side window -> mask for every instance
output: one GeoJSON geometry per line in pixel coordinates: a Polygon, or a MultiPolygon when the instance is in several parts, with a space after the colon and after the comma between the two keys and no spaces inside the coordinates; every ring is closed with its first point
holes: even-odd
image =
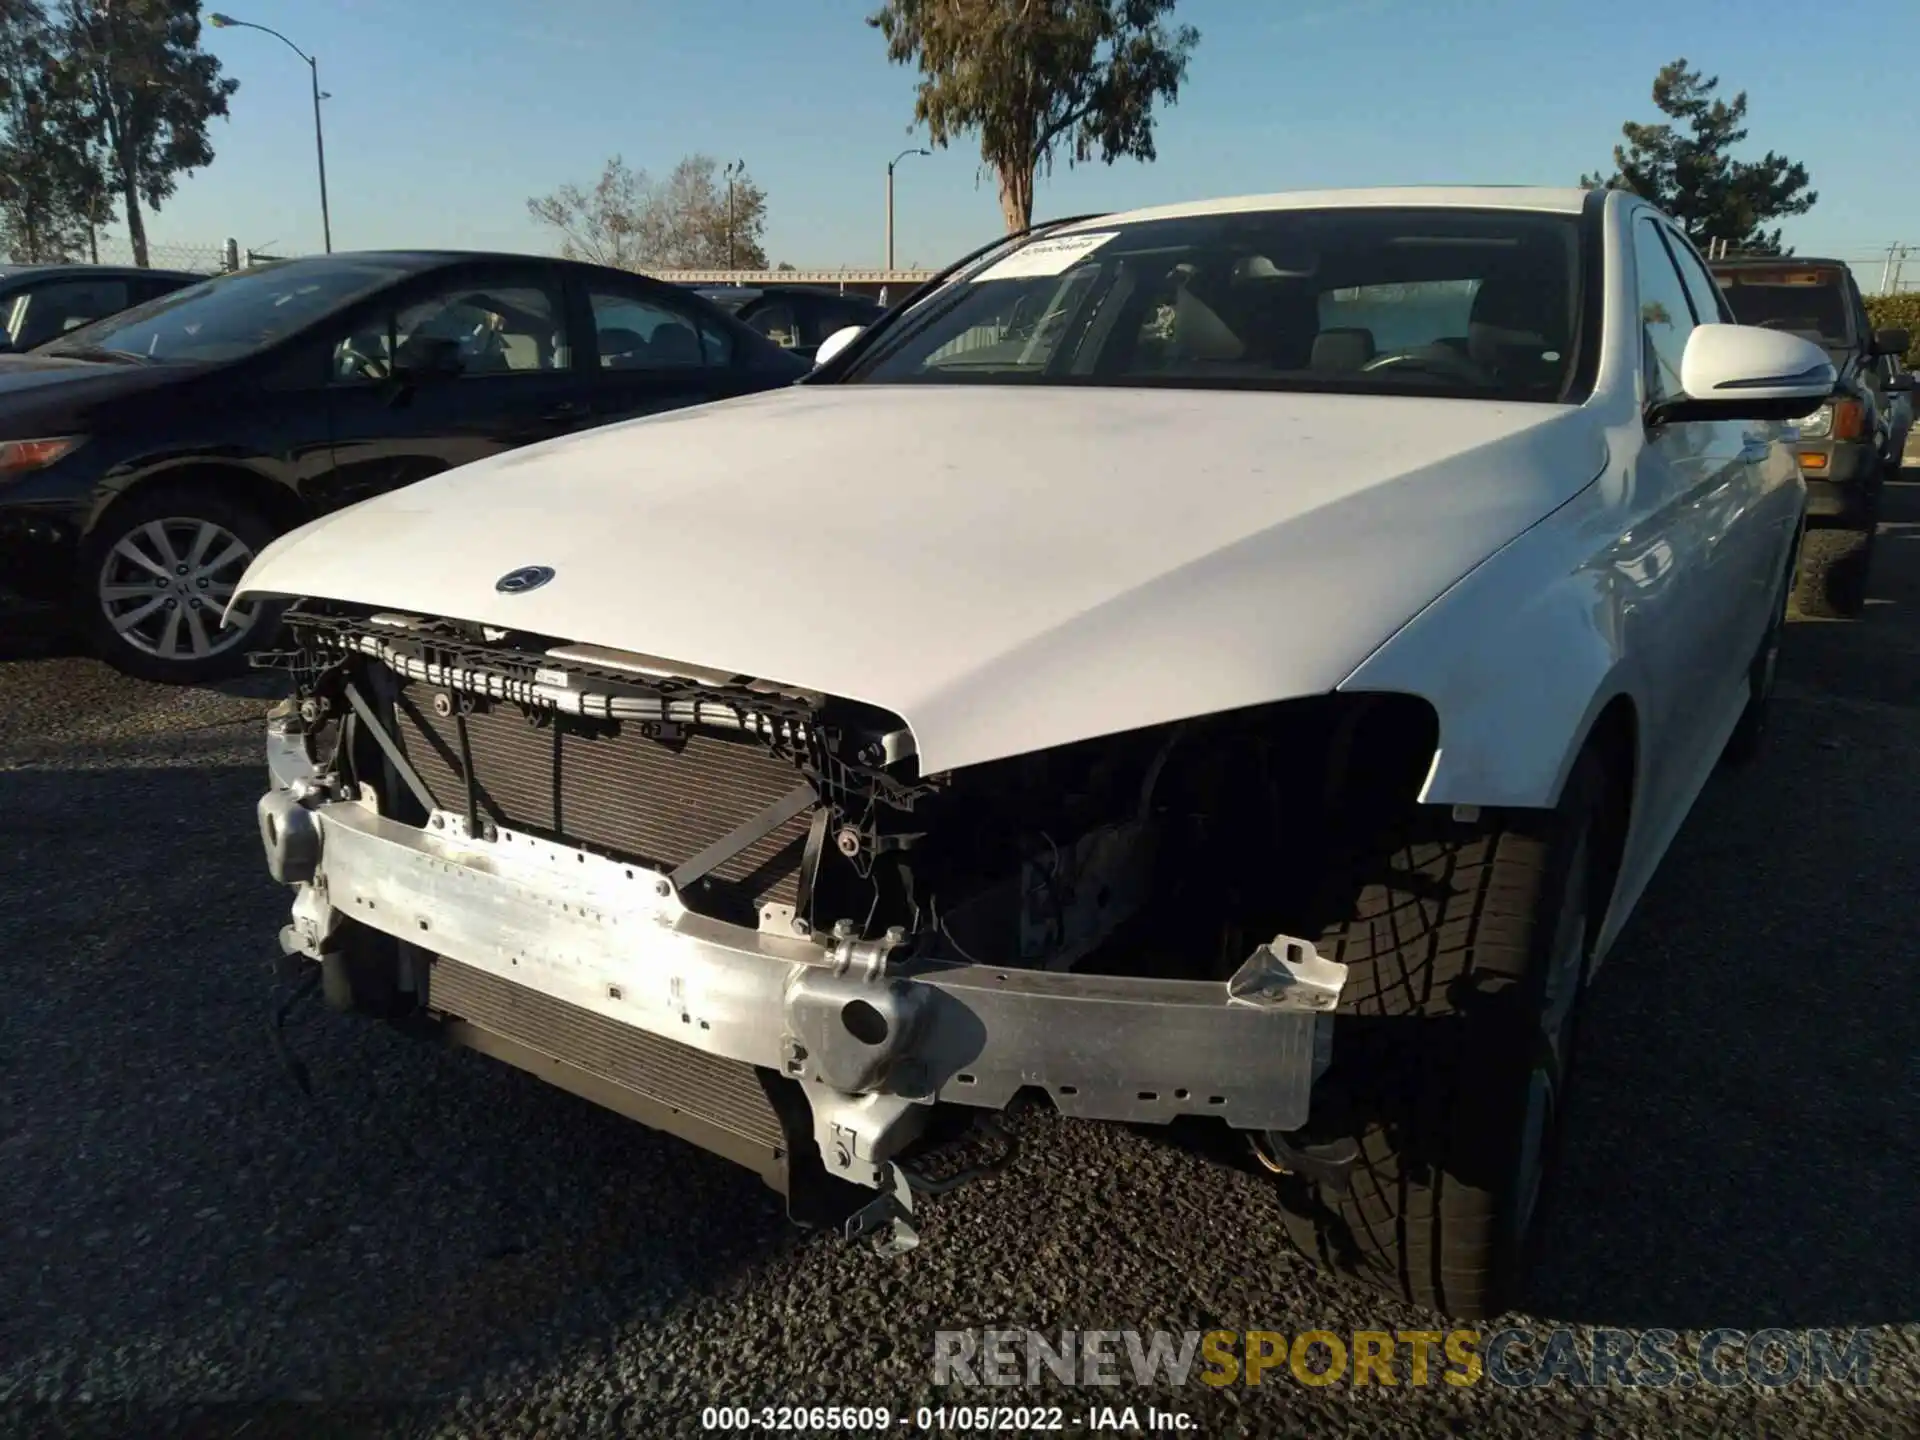
{"type": "Polygon", "coordinates": [[[852,305],[832,296],[810,302],[811,314],[805,320],[803,328],[811,332],[806,337],[806,344],[818,345],[838,331],[852,325],[869,326],[873,320],[872,312],[865,307],[852,305]]]}
{"type": "Polygon", "coordinates": [[[1643,217],[1635,223],[1634,236],[1644,371],[1649,401],[1681,395],[1681,357],[1694,325],[1686,291],[1653,219],[1643,217]]]}
{"type": "Polygon", "coordinates": [[[1730,310],[1717,284],[1696,252],[1685,238],[1669,228],[1666,233],[1670,248],[1693,306],[1695,315],[1700,323],[1730,323],[1730,310]]]}
{"type": "Polygon", "coordinates": [[[10,327],[14,346],[23,350],[55,339],[68,331],[126,309],[130,302],[128,284],[122,279],[104,280],[64,280],[37,286],[16,302],[10,327]]]}
{"type": "Polygon", "coordinates": [[[1854,315],[1854,325],[1863,347],[1870,344],[1874,331],[1874,325],[1865,308],[1863,298],[1857,288],[1850,284],[1848,288],[1849,303],[1854,315]]]}
{"type": "Polygon", "coordinates": [[[794,348],[802,343],[794,306],[785,300],[774,300],[755,310],[746,320],[748,326],[783,348],[794,348]]]}
{"type": "Polygon", "coordinates": [[[373,315],[334,345],[330,373],[336,383],[386,380],[395,365],[446,368],[463,378],[565,370],[570,364],[557,292],[547,285],[519,282],[508,284],[460,281],[396,311],[373,315]]]}
{"type": "Polygon", "coordinates": [[[588,295],[601,368],[614,370],[695,368],[726,365],[731,358],[731,343],[723,332],[698,324],[694,319],[656,299],[590,285],[588,295]]]}

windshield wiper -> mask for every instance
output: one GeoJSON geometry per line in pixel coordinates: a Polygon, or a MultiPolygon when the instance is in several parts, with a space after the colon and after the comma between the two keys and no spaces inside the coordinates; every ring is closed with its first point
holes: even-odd
{"type": "Polygon", "coordinates": [[[147,364],[154,363],[151,357],[130,351],[90,346],[49,346],[37,352],[61,358],[73,358],[108,363],[131,364],[147,364]]]}

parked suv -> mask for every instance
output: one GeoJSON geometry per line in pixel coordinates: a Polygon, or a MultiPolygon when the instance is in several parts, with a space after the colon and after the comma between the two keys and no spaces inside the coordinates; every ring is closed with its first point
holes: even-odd
{"type": "Polygon", "coordinates": [[[1856,616],[1863,607],[1883,484],[1897,474],[1913,410],[1909,396],[1914,382],[1898,361],[1910,341],[1906,329],[1873,330],[1851,270],[1841,261],[1790,257],[1716,259],[1711,267],[1735,315],[1742,323],[1799,334],[1826,349],[1840,378],[1832,399],[1801,421],[1795,450],[1809,494],[1808,532],[1803,545],[1796,595],[1802,613],[1819,616],[1856,616]]]}

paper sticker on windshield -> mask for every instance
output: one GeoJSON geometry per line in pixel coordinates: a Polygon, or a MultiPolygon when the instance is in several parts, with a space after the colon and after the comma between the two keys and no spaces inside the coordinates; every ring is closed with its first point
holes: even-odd
{"type": "Polygon", "coordinates": [[[972,283],[1006,279],[1060,275],[1115,237],[1118,231],[1074,234],[1041,239],[1021,248],[974,277],[972,283]]]}

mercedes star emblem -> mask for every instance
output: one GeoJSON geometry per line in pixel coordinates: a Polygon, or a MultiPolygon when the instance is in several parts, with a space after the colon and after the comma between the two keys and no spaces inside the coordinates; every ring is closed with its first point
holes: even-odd
{"type": "Polygon", "coordinates": [[[555,577],[554,568],[547,566],[535,565],[518,568],[500,577],[496,582],[496,591],[510,595],[522,594],[543,586],[555,577]]]}

